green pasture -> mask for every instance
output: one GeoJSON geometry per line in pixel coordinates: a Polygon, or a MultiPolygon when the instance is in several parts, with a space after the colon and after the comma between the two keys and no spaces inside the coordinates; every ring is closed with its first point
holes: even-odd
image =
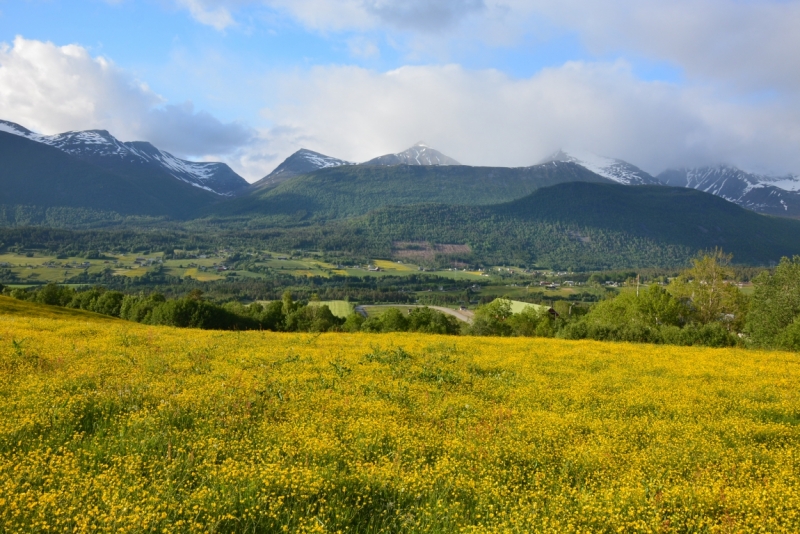
{"type": "Polygon", "coordinates": [[[341,300],[334,300],[332,301],[313,301],[308,304],[311,305],[327,305],[334,316],[341,318],[345,318],[354,312],[354,305],[349,302],[341,300]]]}

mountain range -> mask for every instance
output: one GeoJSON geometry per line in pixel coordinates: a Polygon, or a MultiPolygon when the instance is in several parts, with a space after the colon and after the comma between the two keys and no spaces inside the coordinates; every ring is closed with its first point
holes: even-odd
{"type": "MultiPolygon", "coordinates": [[[[654,176],[626,161],[583,152],[567,152],[560,150],[541,161],[539,165],[555,162],[575,164],[603,178],[625,185],[662,185],[695,189],[718,196],[752,211],[771,215],[800,218],[800,176],[773,176],[750,173],[725,165],[713,167],[670,169],[654,176]]],[[[472,175],[476,172],[482,172],[487,175],[533,168],[537,166],[515,168],[462,166],[455,160],[429,147],[422,142],[403,152],[381,156],[360,164],[348,162],[303,149],[292,155],[270,174],[255,184],[258,188],[274,187],[287,179],[304,174],[308,175],[335,166],[457,166],[460,172],[472,175]]]]}
{"type": "MultiPolygon", "coordinates": [[[[512,200],[526,195],[538,188],[566,181],[587,180],[587,175],[566,171],[558,178],[550,171],[545,181],[540,180],[542,165],[550,163],[572,163],[599,177],[625,185],[663,185],[692,188],[712,194],[756,212],[779,216],[800,217],[800,176],[774,177],[750,173],[728,166],[668,169],[655,177],[626,161],[584,153],[559,151],[530,167],[515,168],[466,166],[423,143],[418,143],[402,152],[380,156],[359,164],[303,149],[291,155],[272,172],[254,184],[249,184],[224,163],[185,161],[144,141],[122,142],[105,130],[76,131],[47,136],[35,133],[18,124],[0,120],[0,132],[14,135],[39,144],[57,149],[71,158],[62,162],[60,172],[54,169],[33,171],[39,164],[35,159],[11,162],[6,168],[19,166],[16,176],[27,175],[33,188],[47,174],[47,183],[58,184],[55,189],[75,189],[76,182],[62,183],[59,177],[74,176],[80,167],[82,176],[94,176],[113,190],[114,175],[124,190],[138,189],[137,195],[128,190],[126,205],[112,210],[128,214],[164,215],[178,217],[215,213],[229,214],[252,210],[268,215],[319,211],[320,205],[327,216],[351,216],[364,210],[329,206],[330,202],[319,202],[320,197],[341,197],[369,209],[385,204],[422,201],[482,204],[512,200]],[[416,174],[419,179],[408,184],[414,191],[397,191],[392,179],[416,174]],[[170,182],[174,180],[211,194],[201,195],[170,182]],[[97,167],[89,173],[79,162],[97,167]],[[369,198],[353,191],[358,186],[369,198]],[[279,185],[290,181],[294,183],[278,190],[279,185]],[[425,185],[423,174],[434,181],[425,185]],[[411,170],[416,167],[424,167],[427,171],[411,170]],[[147,201],[140,197],[155,197],[147,201]]],[[[90,192],[83,191],[84,202],[74,198],[63,205],[111,211],[114,202],[92,200],[90,192]]],[[[35,201],[29,193],[14,196],[10,190],[0,194],[0,203],[12,205],[35,201]]],[[[58,205],[59,199],[55,198],[44,205],[58,205]]]]}
{"type": "Polygon", "coordinates": [[[800,222],[764,217],[754,212],[800,218],[800,180],[792,176],[779,179],[749,174],[730,167],[667,170],[655,177],[626,161],[578,153],[557,152],[536,165],[515,168],[466,166],[420,142],[404,152],[386,155],[358,164],[304,149],[294,153],[262,180],[250,185],[225,164],[188,162],[145,142],[121,142],[103,129],[43,136],[14,123],[0,121],[0,226],[55,226],[81,228],[114,225],[148,225],[151,217],[190,221],[196,228],[256,231],[272,229],[277,235],[300,236],[291,246],[392,252],[394,242],[455,243],[493,261],[516,258],[525,263],[545,259],[552,264],[569,265],[569,257],[580,259],[580,265],[614,266],[613,257],[641,265],[654,261],[669,264],[688,257],[698,249],[720,246],[736,253],[743,261],[776,261],[784,253],[800,253],[800,222]]]}

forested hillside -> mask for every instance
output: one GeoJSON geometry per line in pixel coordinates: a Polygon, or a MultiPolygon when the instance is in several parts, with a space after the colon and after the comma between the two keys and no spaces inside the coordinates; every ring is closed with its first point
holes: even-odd
{"type": "Polygon", "coordinates": [[[285,218],[296,221],[346,218],[365,214],[371,210],[392,205],[404,205],[432,202],[460,205],[484,205],[505,202],[523,197],[540,188],[571,181],[611,182],[573,163],[551,163],[527,168],[504,168],[453,166],[345,166],[323,169],[310,174],[293,178],[272,189],[259,189],[249,195],[226,202],[206,211],[210,215],[251,219],[260,217],[285,218]]]}
{"type": "Polygon", "coordinates": [[[470,249],[452,254],[450,258],[470,263],[541,265],[557,268],[596,269],[654,266],[683,265],[698,251],[722,247],[741,263],[768,264],[800,251],[800,222],[755,214],[717,197],[692,190],[654,186],[633,187],[611,184],[573,182],[542,189],[520,200],[492,206],[452,206],[433,204],[382,208],[363,217],[325,228],[317,227],[289,230],[272,238],[288,246],[316,246],[330,250],[362,251],[387,256],[398,252],[399,243],[417,243],[420,248],[427,243],[466,245],[470,249]]]}

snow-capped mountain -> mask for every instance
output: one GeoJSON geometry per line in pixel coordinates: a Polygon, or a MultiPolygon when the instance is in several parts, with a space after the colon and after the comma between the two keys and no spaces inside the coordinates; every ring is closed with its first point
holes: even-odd
{"type": "Polygon", "coordinates": [[[257,182],[253,185],[257,188],[268,187],[276,185],[293,177],[313,172],[317,170],[332,167],[336,167],[346,165],[353,165],[353,163],[324,155],[320,153],[305,149],[301,149],[290,156],[268,175],[257,182]]]}
{"type": "Polygon", "coordinates": [[[247,182],[226,164],[209,162],[192,162],[180,159],[146,142],[121,142],[106,130],[94,130],[70,132],[48,136],[35,133],[17,124],[6,121],[0,121],[0,131],[10,133],[57,148],[67,153],[113,171],[122,172],[160,171],[191,185],[222,196],[231,196],[244,189],[248,186],[247,182]]]}
{"type": "Polygon", "coordinates": [[[688,187],[719,196],[729,201],[751,210],[767,214],[796,217],[800,216],[800,177],[794,176],[775,177],[748,173],[736,167],[722,166],[687,169],[670,169],[660,174],[658,178],[667,185],[678,187],[688,187]]]}
{"type": "Polygon", "coordinates": [[[416,144],[407,150],[396,154],[390,154],[378,157],[361,164],[362,165],[382,166],[405,165],[460,165],[460,163],[436,150],[429,147],[421,142],[416,144]]]}
{"type": "Polygon", "coordinates": [[[567,152],[560,150],[555,153],[540,163],[565,162],[575,163],[603,177],[625,185],[662,185],[660,181],[644,171],[633,165],[622,160],[599,156],[590,153],[574,152],[567,152]]]}

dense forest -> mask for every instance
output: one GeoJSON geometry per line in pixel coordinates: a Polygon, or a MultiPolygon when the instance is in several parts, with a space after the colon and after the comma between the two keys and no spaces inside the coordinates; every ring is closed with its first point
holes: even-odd
{"type": "Polygon", "coordinates": [[[397,249],[402,243],[429,248],[432,253],[424,258],[428,266],[441,267],[458,264],[476,267],[494,265],[542,266],[558,270],[585,271],[632,268],[685,266],[697,252],[722,247],[746,265],[775,265],[781,257],[794,255],[800,246],[800,221],[768,217],[749,212],[722,199],[691,190],[652,186],[630,187],[597,183],[572,182],[541,189],[522,199],[496,206],[464,206],[421,204],[380,208],[361,217],[316,224],[264,229],[216,225],[212,219],[184,223],[126,224],[123,228],[70,230],[35,227],[8,227],[0,229],[0,250],[42,250],[53,254],[84,255],[93,251],[123,252],[191,250],[272,250],[277,251],[320,250],[332,258],[391,258],[403,252],[397,249]]]}

